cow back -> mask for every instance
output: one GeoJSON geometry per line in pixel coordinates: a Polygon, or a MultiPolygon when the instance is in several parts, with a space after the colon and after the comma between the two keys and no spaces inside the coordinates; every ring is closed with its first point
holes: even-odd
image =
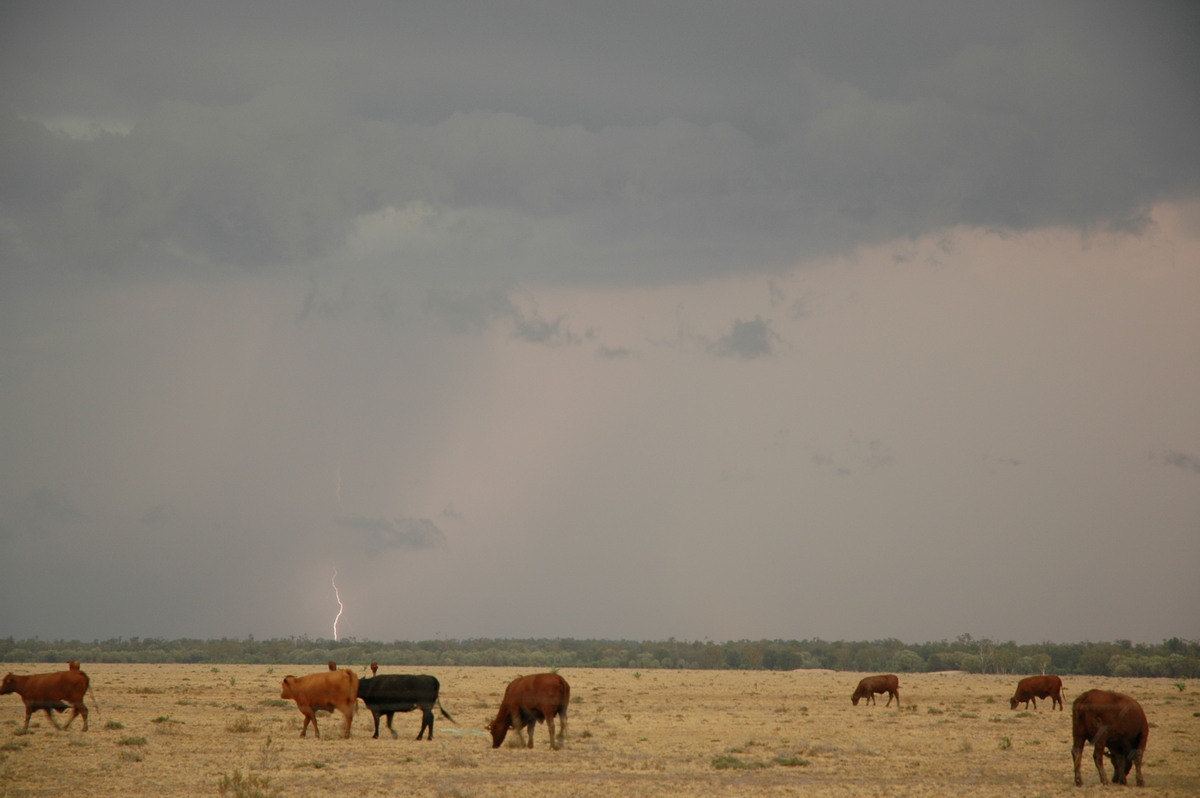
{"type": "Polygon", "coordinates": [[[1109,742],[1127,743],[1132,748],[1144,748],[1149,729],[1147,717],[1139,702],[1125,694],[1105,690],[1093,689],[1080,694],[1073,703],[1072,720],[1074,737],[1077,745],[1084,741],[1092,742],[1101,728],[1107,728],[1109,742]]]}
{"type": "Polygon", "coordinates": [[[300,703],[316,706],[345,706],[356,702],[359,678],[351,670],[335,670],[295,677],[290,675],[285,677],[281,697],[293,699],[300,703]]]}
{"type": "Polygon", "coordinates": [[[407,711],[416,706],[432,706],[438,699],[440,684],[436,678],[430,675],[387,674],[359,679],[356,695],[370,708],[383,711],[407,711]]]}
{"type": "Polygon", "coordinates": [[[90,681],[86,673],[76,668],[71,670],[51,673],[20,676],[9,674],[5,677],[0,693],[16,692],[27,701],[67,701],[73,703],[80,703],[87,691],[90,681]]]}

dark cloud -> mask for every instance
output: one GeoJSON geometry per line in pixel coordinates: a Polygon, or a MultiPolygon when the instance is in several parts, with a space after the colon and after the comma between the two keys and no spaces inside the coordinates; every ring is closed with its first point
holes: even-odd
{"type": "Polygon", "coordinates": [[[512,318],[514,337],[525,342],[555,346],[577,344],[582,340],[571,330],[564,316],[560,315],[551,320],[543,319],[535,309],[527,313],[514,310],[512,318]]]}
{"type": "Polygon", "coordinates": [[[4,147],[1,213],[20,263],[159,268],[170,253],[189,263],[290,266],[316,263],[344,248],[364,214],[425,208],[424,222],[393,243],[409,273],[455,271],[476,278],[665,282],[679,277],[766,268],[956,224],[1015,228],[1059,225],[1141,232],[1150,204],[1200,190],[1191,133],[1200,127],[1200,77],[1189,59],[1197,28],[1194,7],[1166,2],[1154,6],[918,3],[895,9],[852,3],[823,7],[630,7],[610,12],[520,13],[524,3],[418,12],[372,7],[333,22],[319,5],[286,5],[287,26],[251,9],[214,8],[178,14],[138,4],[107,8],[84,25],[53,3],[6,11],[2,62],[4,147]]]}
{"type": "Polygon", "coordinates": [[[392,519],[353,515],[337,517],[335,522],[353,536],[369,556],[392,550],[419,550],[437,548],[446,545],[445,535],[431,519],[399,517],[392,519]]]}
{"type": "Polygon", "coordinates": [[[772,329],[770,321],[756,317],[749,321],[735,320],[729,333],[722,337],[706,345],[706,350],[714,356],[739,358],[748,360],[772,355],[780,338],[772,329]]]}
{"type": "Polygon", "coordinates": [[[1152,459],[1165,465],[1194,473],[1200,473],[1200,457],[1173,450],[1167,451],[1152,455],[1152,459]]]}
{"type": "Polygon", "coordinates": [[[66,532],[76,532],[87,519],[86,515],[80,511],[60,492],[44,487],[33,490],[24,496],[14,500],[0,510],[0,537],[30,536],[35,537],[52,536],[66,532]]]}

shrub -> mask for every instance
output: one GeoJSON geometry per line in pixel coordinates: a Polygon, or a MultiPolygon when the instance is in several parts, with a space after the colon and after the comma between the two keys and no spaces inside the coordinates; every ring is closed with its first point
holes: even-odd
{"type": "Polygon", "coordinates": [[[248,733],[256,731],[257,728],[246,715],[240,715],[236,720],[232,722],[226,727],[228,732],[239,733],[248,733]]]}
{"type": "Polygon", "coordinates": [[[231,796],[235,798],[275,798],[281,794],[279,789],[271,786],[269,777],[252,774],[243,775],[240,770],[235,770],[232,776],[224,773],[218,781],[218,789],[221,796],[231,796]]]}

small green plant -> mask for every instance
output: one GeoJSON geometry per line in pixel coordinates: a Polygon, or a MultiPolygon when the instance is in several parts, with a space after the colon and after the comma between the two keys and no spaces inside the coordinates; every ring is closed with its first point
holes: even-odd
{"type": "Polygon", "coordinates": [[[789,756],[780,755],[775,758],[775,764],[786,767],[802,767],[810,765],[810,761],[799,757],[795,755],[789,756]]]}
{"type": "Polygon", "coordinates": [[[1000,750],[1010,750],[1012,747],[1012,742],[1009,737],[1005,736],[1000,739],[999,746],[1000,750]]]}
{"type": "Polygon", "coordinates": [[[944,711],[940,709],[931,706],[927,708],[927,714],[935,715],[939,715],[944,714],[944,711]]]}
{"type": "Polygon", "coordinates": [[[293,702],[278,698],[268,698],[257,702],[262,706],[284,708],[291,706],[293,702]]]}
{"type": "Polygon", "coordinates": [[[121,739],[118,743],[118,745],[127,746],[143,746],[147,744],[147,737],[134,737],[130,736],[121,739]]]}
{"type": "Polygon", "coordinates": [[[1173,684],[1179,692],[1183,692],[1186,688],[1186,681],[1180,681],[1173,684]]]}
{"type": "Polygon", "coordinates": [[[713,768],[718,770],[735,769],[755,769],[764,767],[763,763],[759,762],[748,762],[730,754],[723,754],[715,757],[710,761],[713,768]]]}
{"type": "Polygon", "coordinates": [[[230,676],[229,682],[231,687],[235,686],[236,684],[236,677],[232,676],[230,676]]]}
{"type": "Polygon", "coordinates": [[[240,715],[237,719],[232,722],[226,727],[228,732],[239,733],[250,733],[256,731],[257,727],[251,722],[248,716],[244,715],[240,715]]]}
{"type": "Polygon", "coordinates": [[[270,778],[252,773],[243,775],[240,770],[235,770],[232,776],[224,773],[218,781],[218,789],[222,797],[229,796],[233,798],[274,798],[281,795],[279,789],[270,785],[270,778]]]}
{"type": "Polygon", "coordinates": [[[167,716],[159,716],[152,721],[155,725],[155,731],[160,734],[168,735],[178,733],[179,727],[183,725],[182,721],[175,720],[167,716]]]}
{"type": "Polygon", "coordinates": [[[114,720],[110,720],[105,723],[104,729],[109,730],[121,730],[125,728],[121,722],[114,720]]]}
{"type": "Polygon", "coordinates": [[[281,745],[275,743],[269,734],[259,750],[260,754],[259,769],[267,770],[278,768],[279,759],[283,749],[281,745]]]}

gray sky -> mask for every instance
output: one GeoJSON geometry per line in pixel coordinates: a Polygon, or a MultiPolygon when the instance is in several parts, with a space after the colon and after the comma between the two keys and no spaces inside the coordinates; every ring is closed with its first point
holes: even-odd
{"type": "Polygon", "coordinates": [[[0,13],[0,635],[53,637],[333,635],[334,571],[345,608],[338,634],[377,639],[517,637],[944,639],[963,633],[1017,641],[1200,638],[1200,63],[1200,6],[1182,2],[686,3],[6,3],[0,13]]]}

